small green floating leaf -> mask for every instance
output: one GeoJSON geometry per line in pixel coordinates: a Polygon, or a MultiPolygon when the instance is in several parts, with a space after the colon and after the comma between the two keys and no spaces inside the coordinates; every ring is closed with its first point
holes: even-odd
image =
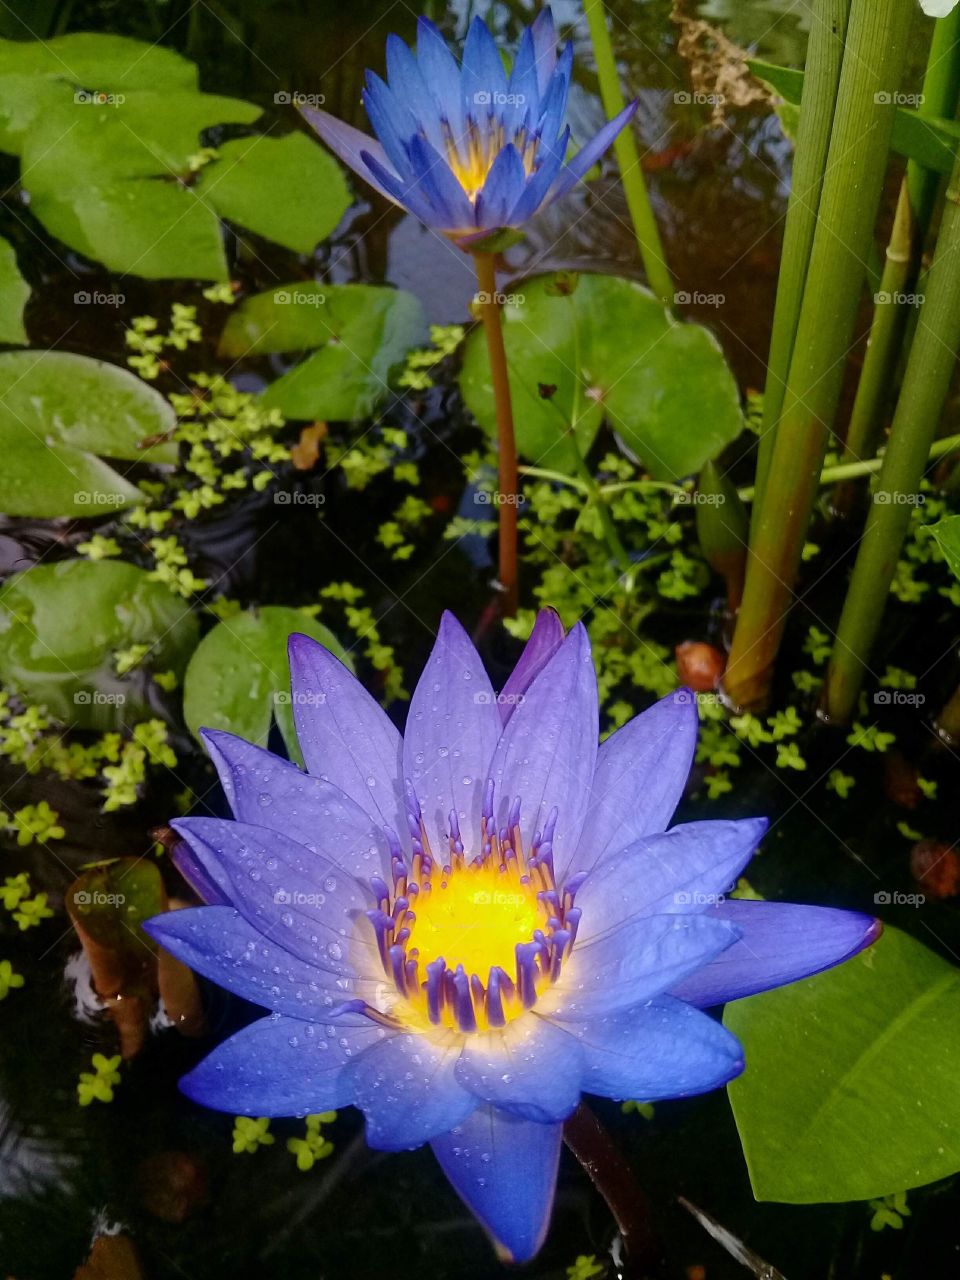
{"type": "Polygon", "coordinates": [[[288,637],[297,632],[311,636],[352,669],[352,660],[329,629],[294,608],[268,606],[221,621],[201,642],[188,665],[184,683],[184,719],[196,737],[202,728],[223,729],[263,746],[267,744],[271,721],[275,717],[291,758],[301,762],[294,727],[287,652],[288,637]]]}
{"type": "Polygon", "coordinates": [[[888,926],[878,943],[836,969],[792,985],[729,1004],[723,1022],[744,1044],[747,1070],[727,1087],[757,1199],[790,1203],[838,1202],[876,1198],[945,1178],[960,1169],[960,1022],[960,970],[899,930],[888,926]]]}
{"type": "Polygon", "coordinates": [[[212,204],[220,216],[299,253],[308,254],[334,230],[352,200],[341,170],[331,156],[299,131],[279,138],[258,136],[230,141],[219,147],[217,160],[205,167],[196,186],[198,195],[212,204]]]}
{"type": "Polygon", "coordinates": [[[0,343],[15,345],[25,345],[28,340],[23,321],[23,311],[31,292],[30,287],[20,273],[13,248],[6,240],[0,238],[0,343]]]}
{"type": "Polygon", "coordinates": [[[125,562],[75,560],[34,567],[12,576],[0,590],[0,680],[30,702],[45,706],[53,717],[75,727],[105,730],[153,715],[139,670],[121,679],[115,672],[113,653],[141,643],[149,646],[144,668],[181,675],[197,639],[197,619],[164,585],[149,578],[147,572],[125,562]]]}
{"type": "Polygon", "coordinates": [[[145,443],[172,431],[176,418],[166,400],[127,370],[73,353],[28,351],[0,354],[0,448],[4,461],[0,471],[0,509],[11,515],[50,517],[66,515],[103,516],[143,498],[138,489],[99,458],[170,463],[176,461],[176,446],[171,442],[145,443]]]}
{"type": "MultiPolygon", "coordinates": [[[[655,478],[669,481],[695,472],[739,434],[743,426],[737,386],[714,337],[700,325],[677,322],[653,294],[633,281],[618,277],[582,274],[571,296],[557,296],[554,275],[523,281],[514,297],[509,297],[502,311],[519,452],[534,463],[572,472],[577,462],[565,434],[574,413],[578,377],[580,385],[577,431],[580,450],[587,449],[604,417],[629,450],[639,456],[655,478]]],[[[465,401],[483,428],[496,436],[495,407],[484,336],[478,328],[467,339],[460,382],[465,401]]]]}
{"type": "Polygon", "coordinates": [[[232,310],[221,339],[220,354],[229,358],[285,352],[312,351],[306,359],[269,386],[262,401],[292,419],[358,420],[369,415],[388,391],[387,377],[392,367],[401,362],[409,350],[425,341],[427,327],[419,300],[407,292],[378,286],[324,284],[296,282],[253,296],[232,310]]]}

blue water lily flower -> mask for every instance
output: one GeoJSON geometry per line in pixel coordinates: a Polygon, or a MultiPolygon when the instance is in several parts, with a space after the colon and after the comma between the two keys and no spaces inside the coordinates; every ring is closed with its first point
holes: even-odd
{"type": "Polygon", "coordinates": [[[697,1094],[724,1084],[744,1068],[740,1044],[705,1008],[804,977],[853,955],[876,937],[877,922],[856,912],[724,898],[766,830],[765,820],[703,821],[667,828],[689,772],[697,730],[696,699],[685,689],[663,699],[598,745],[598,693],[588,638],[581,624],[565,636],[555,613],[544,611],[505,689],[497,696],[465,631],[447,613],[411,703],[404,738],[346,667],[315,641],[297,634],[290,641],[293,711],[306,770],[222,731],[204,734],[236,820],[189,818],[172,823],[183,839],[178,865],[208,904],[156,917],[145,926],[157,941],[199,973],[271,1012],[220,1045],[180,1082],[187,1096],[209,1107],[249,1116],[295,1116],[355,1105],[365,1114],[368,1145],[388,1151],[431,1145],[449,1180],[507,1257],[522,1262],[538,1251],[549,1221],[564,1121],[583,1093],[652,1100],[697,1094]]]}
{"type": "Polygon", "coordinates": [[[387,82],[368,70],[362,98],[378,142],[320,109],[301,107],[304,116],[333,152],[383,195],[466,248],[503,231],[520,227],[538,210],[568,192],[599,158],[636,111],[636,101],[611,120],[564,166],[571,134],[565,120],[574,51],[568,42],[559,56],[552,14],[546,7],[524,32],[509,75],[486,23],[476,17],[468,31],[459,68],[434,23],[420,17],[415,53],[396,35],[387,37],[387,82]]]}

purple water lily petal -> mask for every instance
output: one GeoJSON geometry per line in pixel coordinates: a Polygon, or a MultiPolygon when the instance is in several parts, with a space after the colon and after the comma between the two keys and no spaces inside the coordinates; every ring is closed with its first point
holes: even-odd
{"type": "Polygon", "coordinates": [[[177,819],[170,825],[189,842],[200,863],[226,897],[257,930],[274,936],[281,945],[304,961],[346,978],[359,977],[358,964],[369,977],[379,974],[380,965],[372,930],[356,931],[353,919],[375,905],[371,892],[347,872],[277,832],[233,821],[203,818],[177,819]]]}
{"type": "Polygon", "coordinates": [[[430,836],[448,834],[450,810],[456,811],[465,841],[479,837],[483,785],[502,728],[493,688],[469,637],[451,613],[445,611],[433,650],[412,696],[403,745],[403,774],[413,781],[430,836]]]}
{"type": "Polygon", "coordinates": [[[474,207],[443,155],[423,137],[418,134],[411,139],[408,148],[417,188],[433,208],[444,220],[444,228],[455,230],[472,230],[476,224],[474,207]]]}
{"type": "Polygon", "coordinates": [[[298,740],[308,771],[334,784],[379,823],[404,835],[401,771],[401,736],[378,704],[340,661],[309,636],[291,635],[289,645],[294,715],[298,740]]]}
{"type": "Polygon", "coordinates": [[[234,735],[220,731],[202,730],[201,732],[237,821],[278,831],[351,873],[365,877],[389,871],[389,844],[380,826],[339,788],[234,735]]]}
{"type": "Polygon", "coordinates": [[[671,990],[671,994],[701,1008],[716,1005],[801,979],[847,960],[876,940],[882,929],[880,922],[859,912],[803,905],[731,900],[709,909],[709,916],[734,924],[742,933],[741,939],[707,966],[686,978],[671,990]]]}
{"type": "Polygon", "coordinates": [[[698,971],[735,944],[741,932],[732,922],[703,915],[667,915],[640,919],[596,941],[576,946],[575,956],[561,974],[559,982],[542,1002],[543,1013],[562,1022],[598,1016],[640,1004],[672,988],[689,975],[699,976],[698,971]]]}
{"type": "Polygon", "coordinates": [[[749,859],[768,825],[764,818],[738,821],[704,821],[681,825],[666,833],[644,837],[615,858],[609,858],[590,871],[576,895],[576,903],[583,913],[578,932],[578,947],[591,939],[607,935],[632,920],[651,915],[703,911],[730,888],[749,859]]]}
{"type": "Polygon", "coordinates": [[[555,859],[568,859],[579,838],[587,807],[596,756],[598,729],[597,685],[586,630],[578,623],[531,683],[506,727],[493,757],[490,773],[498,803],[498,824],[505,824],[510,806],[517,797],[521,800],[520,826],[525,846],[529,847],[536,832],[542,830],[555,807],[558,813],[553,845],[555,859]]]}
{"type": "Polygon", "coordinates": [[[559,879],[570,873],[589,870],[607,856],[617,854],[640,837],[664,831],[682,795],[693,759],[698,729],[698,716],[695,696],[687,690],[675,691],[627,723],[600,745],[588,812],[579,846],[569,867],[556,865],[559,879]]]}
{"type": "Polygon", "coordinates": [[[452,1186],[494,1239],[500,1253],[518,1264],[530,1260],[539,1249],[546,1234],[553,1203],[563,1126],[526,1121],[491,1107],[479,1107],[467,1121],[430,1143],[434,1152],[452,1186]]]}
{"type": "Polygon", "coordinates": [[[500,151],[491,167],[475,203],[475,218],[477,226],[484,231],[506,225],[510,213],[523,193],[526,177],[524,166],[519,153],[511,143],[500,151]]]}
{"type": "Polygon", "coordinates": [[[231,906],[208,906],[167,912],[144,922],[142,927],[167,951],[199,974],[244,999],[287,1016],[312,1021],[327,1021],[358,994],[356,982],[303,962],[253,926],[231,906]]]}
{"type": "Polygon", "coordinates": [[[203,902],[210,905],[227,905],[229,901],[227,896],[218,886],[214,879],[208,874],[188,843],[184,840],[178,840],[174,845],[170,856],[181,875],[203,902]]]}
{"type": "Polygon", "coordinates": [[[365,78],[365,86],[361,96],[373,130],[382,144],[389,162],[398,175],[405,173],[409,166],[406,142],[417,127],[415,120],[406,107],[399,104],[387,84],[376,74],[368,71],[365,78]]]}
{"type": "Polygon", "coordinates": [[[647,1004],[615,1014],[564,1024],[578,1039],[584,1054],[583,1090],[616,1099],[633,1098],[649,1101],[693,1095],[719,1087],[743,1070],[743,1054],[738,1040],[719,1023],[683,1002],[663,996],[647,1004]]]}
{"type": "Polygon", "coordinates": [[[311,127],[337,156],[351,169],[393,203],[400,203],[371,173],[361,156],[365,150],[386,168],[390,167],[386,154],[378,141],[320,109],[299,105],[298,108],[311,127]]]}
{"type": "Polygon", "coordinates": [[[479,119],[493,109],[494,95],[504,95],[507,87],[507,77],[501,57],[495,41],[485,22],[476,16],[471,23],[464,45],[461,66],[461,89],[464,103],[468,113],[479,119]]]}
{"type": "Polygon", "coordinates": [[[551,9],[547,6],[540,11],[529,29],[534,47],[534,60],[537,72],[540,96],[543,96],[553,76],[557,63],[556,51],[557,39],[551,9]]]}
{"type": "Polygon", "coordinates": [[[338,1109],[351,1103],[351,1091],[342,1070],[356,1056],[375,1045],[389,1033],[368,1019],[350,1015],[329,1026],[273,1015],[253,1023],[220,1045],[178,1083],[182,1093],[201,1105],[236,1115],[276,1117],[303,1115],[338,1109]]]}
{"type": "Polygon", "coordinates": [[[578,1104],[581,1087],[582,1053],[576,1039],[544,1018],[534,1016],[521,1018],[500,1031],[468,1037],[456,1069],[457,1079],[479,1099],[510,1111],[522,1118],[542,1122],[560,1121],[571,1114],[578,1104]]]}
{"type": "Polygon", "coordinates": [[[513,670],[504,685],[498,700],[503,724],[507,723],[514,709],[531,683],[562,644],[565,634],[559,615],[552,609],[542,609],[538,613],[530,636],[513,670]]]}
{"type": "Polygon", "coordinates": [[[548,198],[548,204],[566,194],[589,170],[605,152],[623,128],[629,123],[636,111],[640,100],[636,99],[603,126],[597,134],[580,149],[557,180],[548,198]]]}
{"type": "Polygon", "coordinates": [[[463,124],[460,88],[460,71],[455,59],[447,47],[442,35],[434,23],[424,17],[419,17],[417,23],[417,60],[424,80],[433,97],[437,114],[441,117],[446,116],[454,137],[459,137],[463,124]]]}
{"type": "Polygon", "coordinates": [[[440,1047],[424,1036],[400,1033],[378,1043],[353,1062],[347,1072],[352,1102],[365,1113],[367,1145],[380,1150],[399,1150],[412,1149],[464,1122],[477,1105],[476,1100],[456,1079],[454,1069],[460,1050],[456,1039],[451,1037],[451,1044],[440,1047]]]}
{"type": "Polygon", "coordinates": [[[427,226],[440,230],[448,225],[448,211],[435,208],[419,185],[419,181],[412,171],[412,165],[407,165],[410,175],[405,169],[403,177],[394,173],[371,152],[364,150],[361,155],[365,170],[375,180],[374,184],[384,191],[392,201],[404,207],[427,226]]]}
{"type": "Polygon", "coordinates": [[[434,99],[424,79],[416,57],[400,37],[390,33],[386,43],[386,57],[389,92],[388,102],[392,102],[392,114],[394,119],[409,116],[413,126],[406,132],[407,141],[420,129],[434,145],[441,145],[439,121],[434,99]]]}

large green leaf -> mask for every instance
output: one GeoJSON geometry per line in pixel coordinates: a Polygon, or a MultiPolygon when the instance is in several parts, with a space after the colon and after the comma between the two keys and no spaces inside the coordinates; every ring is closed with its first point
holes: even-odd
{"type": "Polygon", "coordinates": [[[369,415],[388,390],[387,374],[425,335],[425,322],[419,301],[410,293],[378,286],[317,284],[297,282],[252,297],[233,310],[221,337],[221,354],[230,358],[280,352],[314,351],[309,357],[269,386],[263,401],[293,419],[358,420],[369,415]]]}
{"type": "Polygon", "coordinates": [[[0,239],[0,344],[23,345],[28,341],[23,322],[23,311],[31,291],[29,285],[20,274],[13,248],[6,240],[0,239]]]}
{"type": "Polygon", "coordinates": [[[944,556],[948,566],[956,578],[960,581],[960,515],[946,517],[927,527],[929,532],[935,539],[944,556]]]}
{"type": "Polygon", "coordinates": [[[197,737],[202,728],[224,729],[265,747],[272,720],[275,716],[291,758],[301,762],[294,727],[287,650],[289,635],[299,632],[311,636],[353,669],[350,658],[328,628],[292,608],[268,606],[222,621],[201,641],[188,666],[184,687],[184,717],[189,728],[197,737]]]}
{"type": "MultiPolygon", "coordinates": [[[[740,433],[743,425],[736,384],[714,337],[700,325],[677,322],[652,293],[633,281],[612,276],[582,275],[574,293],[559,297],[554,275],[524,281],[502,310],[519,453],[536,464],[573,472],[577,462],[566,433],[573,415],[576,384],[581,383],[577,427],[581,451],[588,447],[604,417],[656,478],[669,480],[695,472],[740,433]]],[[[468,407],[491,436],[496,434],[495,406],[484,335],[478,327],[467,340],[460,385],[468,407]]]]}
{"type": "Polygon", "coordinates": [[[935,1181],[960,1170],[960,971],[906,934],[889,926],[877,944],[841,966],[809,980],[729,1004],[723,1022],[744,1044],[747,1070],[727,1087],[757,1199],[796,1203],[834,1202],[875,1198],[935,1181]]]}
{"type": "Polygon", "coordinates": [[[103,515],[142,498],[138,490],[97,456],[129,461],[175,462],[176,445],[167,440],[147,445],[152,438],[169,434],[176,422],[168,402],[148,385],[123,368],[72,353],[31,351],[0,354],[0,449],[4,460],[0,472],[0,509],[9,515],[51,516],[66,515],[103,515]]]}
{"type": "Polygon", "coordinates": [[[11,577],[0,590],[0,680],[28,700],[45,706],[55,718],[82,728],[106,729],[154,714],[146,693],[144,671],[182,673],[197,638],[197,620],[185,602],[138,567],[122,562],[74,560],[31,568],[11,577]],[[150,646],[142,664],[124,677],[116,675],[114,653],[138,644],[150,646]]]}
{"type": "Polygon", "coordinates": [[[226,142],[218,149],[218,159],[203,169],[196,189],[201,198],[209,201],[222,217],[300,253],[308,254],[335,229],[351,200],[343,173],[331,156],[302,133],[296,132],[277,138],[259,136],[226,142]]]}
{"type": "MultiPolygon", "coordinates": [[[[895,151],[929,169],[946,174],[951,174],[960,140],[960,122],[949,119],[925,116],[905,107],[899,106],[895,110],[891,146],[895,151]]],[[[755,76],[768,84],[791,105],[800,106],[805,72],[757,60],[748,60],[748,65],[755,76]]]]}
{"type": "Polygon", "coordinates": [[[128,91],[139,88],[164,89],[195,88],[197,84],[197,68],[193,63],[159,44],[143,42],[115,35],[77,33],[36,41],[0,40],[0,76],[12,73],[62,80],[90,90],[128,91]]]}
{"type": "Polygon", "coordinates": [[[38,194],[31,207],[50,234],[113,271],[152,279],[185,278],[204,280],[225,280],[228,274],[223,248],[220,223],[215,210],[200,200],[191,189],[154,178],[136,178],[91,185],[61,194],[38,194]]]}

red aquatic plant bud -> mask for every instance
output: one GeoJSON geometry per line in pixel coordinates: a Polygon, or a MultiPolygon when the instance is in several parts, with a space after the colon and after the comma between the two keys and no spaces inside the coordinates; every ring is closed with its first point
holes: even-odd
{"type": "Polygon", "coordinates": [[[934,838],[926,838],[917,842],[912,848],[910,862],[912,875],[930,899],[944,899],[956,895],[960,889],[960,855],[954,847],[934,838]]]}
{"type": "Polygon", "coordinates": [[[719,649],[705,642],[687,641],[676,646],[675,653],[679,682],[697,692],[710,692],[717,688],[725,668],[725,657],[719,649]]]}

